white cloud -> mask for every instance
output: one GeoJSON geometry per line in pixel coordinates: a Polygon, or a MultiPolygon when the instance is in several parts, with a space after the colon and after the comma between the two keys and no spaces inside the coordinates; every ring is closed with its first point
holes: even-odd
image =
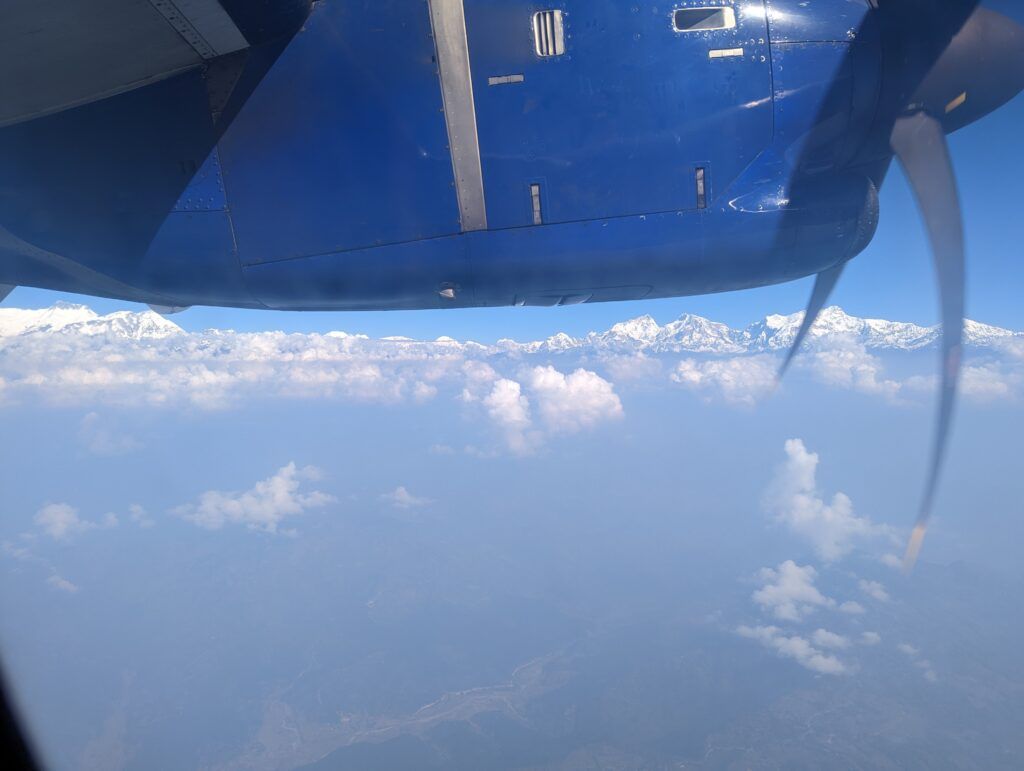
{"type": "Polygon", "coordinates": [[[871,646],[879,644],[881,641],[881,637],[877,632],[871,631],[866,631],[861,633],[860,640],[862,644],[871,646]]]}
{"type": "Polygon", "coordinates": [[[129,507],[129,519],[140,527],[146,528],[154,526],[155,522],[141,505],[132,503],[129,507]]]}
{"type": "Polygon", "coordinates": [[[895,569],[902,570],[903,568],[903,560],[897,555],[890,553],[886,553],[879,558],[882,564],[895,569]]]}
{"type": "Polygon", "coordinates": [[[690,358],[680,361],[671,375],[673,381],[690,390],[707,393],[730,403],[751,406],[759,399],[769,394],[775,386],[778,360],[771,355],[757,355],[700,361],[690,358]]]}
{"type": "Polygon", "coordinates": [[[798,365],[811,371],[820,381],[831,386],[849,389],[868,394],[886,397],[891,399],[897,397],[901,389],[900,382],[882,378],[883,367],[879,358],[869,353],[863,343],[844,339],[840,337],[830,341],[830,347],[805,354],[798,361],[798,365]]]}
{"type": "Polygon", "coordinates": [[[792,659],[802,666],[812,671],[824,674],[840,675],[848,672],[847,666],[838,658],[817,648],[806,638],[796,635],[788,636],[775,626],[739,626],[736,631],[741,636],[759,641],[767,647],[774,650],[779,656],[792,659]]]}
{"type": "Polygon", "coordinates": [[[6,556],[19,561],[33,561],[36,559],[29,549],[23,546],[18,546],[10,541],[5,540],[0,545],[0,550],[6,556]]]}
{"type": "Polygon", "coordinates": [[[964,366],[962,370],[960,388],[965,397],[981,402],[992,402],[1015,397],[1024,391],[1024,378],[1018,369],[1009,369],[1001,363],[992,361],[976,365],[964,366]]]}
{"type": "Polygon", "coordinates": [[[777,569],[763,568],[757,576],[765,584],[752,594],[752,599],[764,610],[781,620],[792,621],[799,621],[819,607],[833,607],[836,602],[821,593],[814,585],[818,573],[811,565],[800,567],[790,559],[779,565],[777,569]]]}
{"type": "MultiPolygon", "coordinates": [[[[585,357],[600,362],[615,379],[661,381],[661,354],[700,354],[679,362],[670,376],[676,383],[711,397],[748,405],[772,390],[779,359],[763,350],[781,348],[795,330],[796,318],[767,330],[769,338],[691,317],[660,327],[651,320],[637,320],[574,340],[560,334],[548,341],[519,344],[506,341],[490,346],[441,338],[430,342],[401,338],[372,339],[336,331],[325,334],[240,333],[229,330],[184,331],[151,313],[116,313],[101,317],[83,307],[39,310],[2,309],[9,317],[0,326],[5,355],[0,365],[0,390],[5,404],[16,403],[22,394],[35,394],[62,404],[96,404],[229,408],[253,398],[332,399],[383,404],[430,401],[445,387],[480,402],[496,380],[512,374],[498,370],[550,355],[585,357]]],[[[927,343],[928,330],[875,320],[866,321],[835,314],[830,332],[814,335],[813,350],[801,354],[797,365],[825,384],[889,397],[930,386],[935,378],[898,382],[883,378],[881,362],[864,345],[912,349],[927,343]]],[[[989,329],[988,360],[974,361],[964,370],[963,388],[965,396],[992,400],[1020,394],[1024,385],[1020,338],[989,329]]],[[[128,452],[113,431],[109,441],[96,437],[98,452],[128,452]]]]}
{"type": "Polygon", "coordinates": [[[422,506],[430,502],[428,498],[418,497],[412,494],[403,486],[399,486],[394,490],[388,493],[381,495],[381,499],[395,508],[406,509],[422,506]]]}
{"type": "MultiPolygon", "coordinates": [[[[433,399],[441,383],[457,388],[463,377],[462,365],[472,358],[486,355],[486,349],[473,343],[454,344],[444,341],[374,340],[342,333],[314,334],[286,334],[279,332],[239,333],[228,330],[208,330],[201,333],[183,333],[154,337],[123,337],[115,334],[41,333],[5,338],[4,377],[13,394],[33,393],[62,404],[111,404],[119,407],[144,405],[160,407],[193,406],[205,409],[227,409],[254,398],[325,399],[386,404],[407,401],[422,403],[433,399]]],[[[101,450],[125,451],[114,431],[109,434],[112,441],[86,434],[84,441],[96,440],[101,450]]]]}
{"type": "Polygon", "coordinates": [[[861,591],[870,597],[881,602],[888,602],[890,597],[883,584],[877,581],[861,579],[858,584],[861,591]]]}
{"type": "Polygon", "coordinates": [[[820,648],[827,648],[841,650],[850,647],[850,640],[845,636],[820,628],[812,634],[811,641],[820,648]]]}
{"type": "Polygon", "coordinates": [[[816,472],[819,461],[818,455],[807,451],[802,440],[793,438],[785,443],[786,462],[778,471],[764,498],[765,506],[776,520],[784,524],[793,532],[811,543],[821,558],[831,562],[843,557],[852,550],[856,542],[869,540],[882,536],[893,537],[891,528],[873,523],[869,518],[855,516],[850,498],[841,492],[837,492],[829,503],[825,502],[817,490],[816,472]]]}
{"type": "Polygon", "coordinates": [[[431,400],[437,395],[438,390],[435,386],[418,380],[414,385],[412,391],[412,398],[418,403],[424,403],[431,400]]]}
{"type": "Polygon", "coordinates": [[[901,643],[897,645],[897,649],[902,652],[909,656],[913,657],[917,657],[920,653],[919,649],[914,646],[907,643],[901,643]]]}
{"type": "Polygon", "coordinates": [[[630,355],[606,355],[601,358],[602,365],[617,382],[650,380],[654,381],[662,375],[663,366],[661,360],[646,355],[642,353],[637,353],[630,355]]]}
{"type": "Polygon", "coordinates": [[[615,393],[612,384],[593,372],[580,368],[567,376],[550,366],[538,366],[530,370],[527,381],[541,418],[549,429],[556,432],[573,433],[593,426],[600,422],[621,418],[624,412],[619,398],[615,393]]]}
{"type": "Polygon", "coordinates": [[[270,477],[258,482],[246,492],[225,492],[213,490],[202,493],[196,503],[176,507],[172,512],[201,527],[208,529],[219,529],[228,524],[244,525],[250,529],[273,533],[278,532],[278,526],[285,518],[299,515],[312,508],[321,507],[335,500],[332,496],[318,491],[303,493],[299,489],[303,481],[313,481],[320,478],[320,472],[314,467],[297,468],[294,462],[290,462],[270,477]]]}
{"type": "Polygon", "coordinates": [[[509,448],[514,452],[523,454],[532,450],[537,440],[530,432],[531,422],[529,398],[522,394],[521,385],[516,381],[505,378],[501,378],[494,382],[491,391],[483,400],[488,415],[502,430],[509,448]]]}
{"type": "Polygon", "coordinates": [[[55,573],[46,578],[47,584],[56,590],[71,594],[77,593],[79,591],[79,587],[70,581],[55,573]]]}
{"type": "MultiPolygon", "coordinates": [[[[1024,392],[1024,375],[1018,362],[990,359],[962,367],[959,388],[960,395],[966,399],[980,404],[997,403],[1019,398],[1024,392]]],[[[903,384],[906,390],[922,394],[933,395],[939,385],[939,378],[934,374],[909,376],[903,384]]]]}
{"type": "Polygon", "coordinates": [[[593,426],[603,421],[621,418],[624,411],[611,383],[593,372],[580,368],[567,375],[550,366],[538,366],[525,371],[521,376],[525,383],[506,377],[500,377],[493,368],[480,362],[467,362],[462,369],[466,380],[459,399],[467,403],[480,403],[490,419],[500,430],[509,449],[516,454],[526,454],[535,450],[543,443],[546,433],[574,433],[593,426]],[[533,420],[535,411],[540,425],[533,420]]]}
{"type": "MultiPolygon", "coordinates": [[[[47,535],[56,540],[65,540],[75,535],[80,534],[99,527],[97,523],[80,518],[77,509],[66,503],[52,503],[42,507],[35,515],[35,522],[47,535]]],[[[107,520],[108,527],[111,522],[107,520]]]]}
{"type": "Polygon", "coordinates": [[[461,399],[466,402],[473,402],[482,400],[486,395],[494,382],[500,377],[495,369],[485,362],[474,360],[470,360],[463,363],[460,369],[460,374],[463,379],[463,386],[461,394],[461,399]]]}
{"type": "Polygon", "coordinates": [[[841,612],[852,615],[860,615],[866,612],[865,608],[859,603],[855,601],[844,601],[838,608],[841,612]]]}

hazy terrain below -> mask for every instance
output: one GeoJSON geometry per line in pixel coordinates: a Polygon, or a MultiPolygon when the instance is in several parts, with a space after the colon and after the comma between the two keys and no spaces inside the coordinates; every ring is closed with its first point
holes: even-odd
{"type": "Polygon", "coordinates": [[[972,325],[965,388],[936,519],[917,570],[905,576],[897,565],[920,495],[934,416],[935,330],[829,313],[781,390],[773,392],[775,368],[799,317],[773,316],[739,331],[691,316],[663,325],[639,319],[585,337],[496,344],[274,333],[184,332],[154,313],[100,316],[75,305],[40,311],[0,310],[0,406],[8,439],[0,459],[0,652],[44,757],[52,768],[161,769],[1019,768],[1024,755],[1021,570],[1024,347],[1019,334],[972,325]]]}

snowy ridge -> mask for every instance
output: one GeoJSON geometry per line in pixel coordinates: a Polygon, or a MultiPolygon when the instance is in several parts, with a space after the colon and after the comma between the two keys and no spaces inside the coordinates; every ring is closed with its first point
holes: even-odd
{"type": "Polygon", "coordinates": [[[0,338],[58,333],[95,336],[102,335],[114,338],[138,340],[149,339],[159,339],[183,333],[181,328],[153,311],[136,312],[120,311],[101,316],[85,305],[59,302],[49,308],[37,310],[9,308],[0,308],[0,338]]]}
{"type": "MultiPolygon", "coordinates": [[[[803,311],[788,315],[770,315],[741,330],[688,313],[661,327],[649,315],[621,323],[602,333],[591,332],[585,338],[573,338],[562,333],[542,342],[516,343],[501,341],[505,348],[526,353],[543,352],[555,353],[574,349],[624,353],[683,353],[733,354],[768,352],[786,350],[792,345],[804,316],[803,311]]],[[[822,347],[838,343],[858,343],[868,349],[911,351],[936,345],[940,336],[939,326],[925,327],[910,323],[850,316],[836,305],[823,310],[809,333],[805,347],[822,347]]],[[[964,337],[965,345],[982,348],[995,348],[1013,339],[1024,339],[1023,333],[966,320],[964,337]]]]}
{"type": "MultiPolygon", "coordinates": [[[[689,313],[661,326],[649,315],[621,322],[602,332],[591,332],[580,339],[561,332],[543,341],[518,342],[506,339],[489,346],[442,337],[430,342],[403,337],[389,337],[375,340],[338,331],[320,335],[291,335],[293,346],[301,349],[303,338],[332,339],[350,345],[371,345],[391,349],[428,350],[471,350],[476,354],[509,353],[522,355],[564,353],[678,353],[735,354],[780,351],[791,346],[804,315],[802,311],[787,315],[771,315],[740,330],[689,313]]],[[[136,312],[122,311],[100,316],[84,305],[60,302],[49,308],[33,310],[0,307],[0,340],[26,340],[38,336],[61,335],[136,341],[161,340],[181,335],[203,339],[206,345],[238,344],[239,340],[284,335],[276,332],[238,334],[224,329],[187,334],[177,325],[153,311],[136,312]]],[[[824,309],[808,336],[807,347],[819,347],[852,342],[873,350],[912,351],[936,345],[940,333],[938,327],[924,327],[912,323],[852,317],[836,306],[824,309]]],[[[968,320],[965,324],[965,345],[982,348],[999,348],[1009,342],[1024,339],[1024,334],[968,320]]]]}

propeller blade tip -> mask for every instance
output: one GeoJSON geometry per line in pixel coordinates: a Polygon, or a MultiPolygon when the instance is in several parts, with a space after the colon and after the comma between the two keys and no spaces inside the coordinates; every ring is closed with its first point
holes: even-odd
{"type": "Polygon", "coordinates": [[[927,531],[927,523],[923,522],[916,524],[911,534],[903,560],[903,568],[904,572],[909,573],[913,568],[917,560],[927,531]]]}

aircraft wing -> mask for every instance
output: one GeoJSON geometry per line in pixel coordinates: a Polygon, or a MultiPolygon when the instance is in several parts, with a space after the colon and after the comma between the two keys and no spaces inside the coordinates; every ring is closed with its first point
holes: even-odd
{"type": "Polygon", "coordinates": [[[295,30],[309,11],[310,0],[53,0],[4,0],[0,33],[0,127],[57,112],[152,83],[295,30]]]}

